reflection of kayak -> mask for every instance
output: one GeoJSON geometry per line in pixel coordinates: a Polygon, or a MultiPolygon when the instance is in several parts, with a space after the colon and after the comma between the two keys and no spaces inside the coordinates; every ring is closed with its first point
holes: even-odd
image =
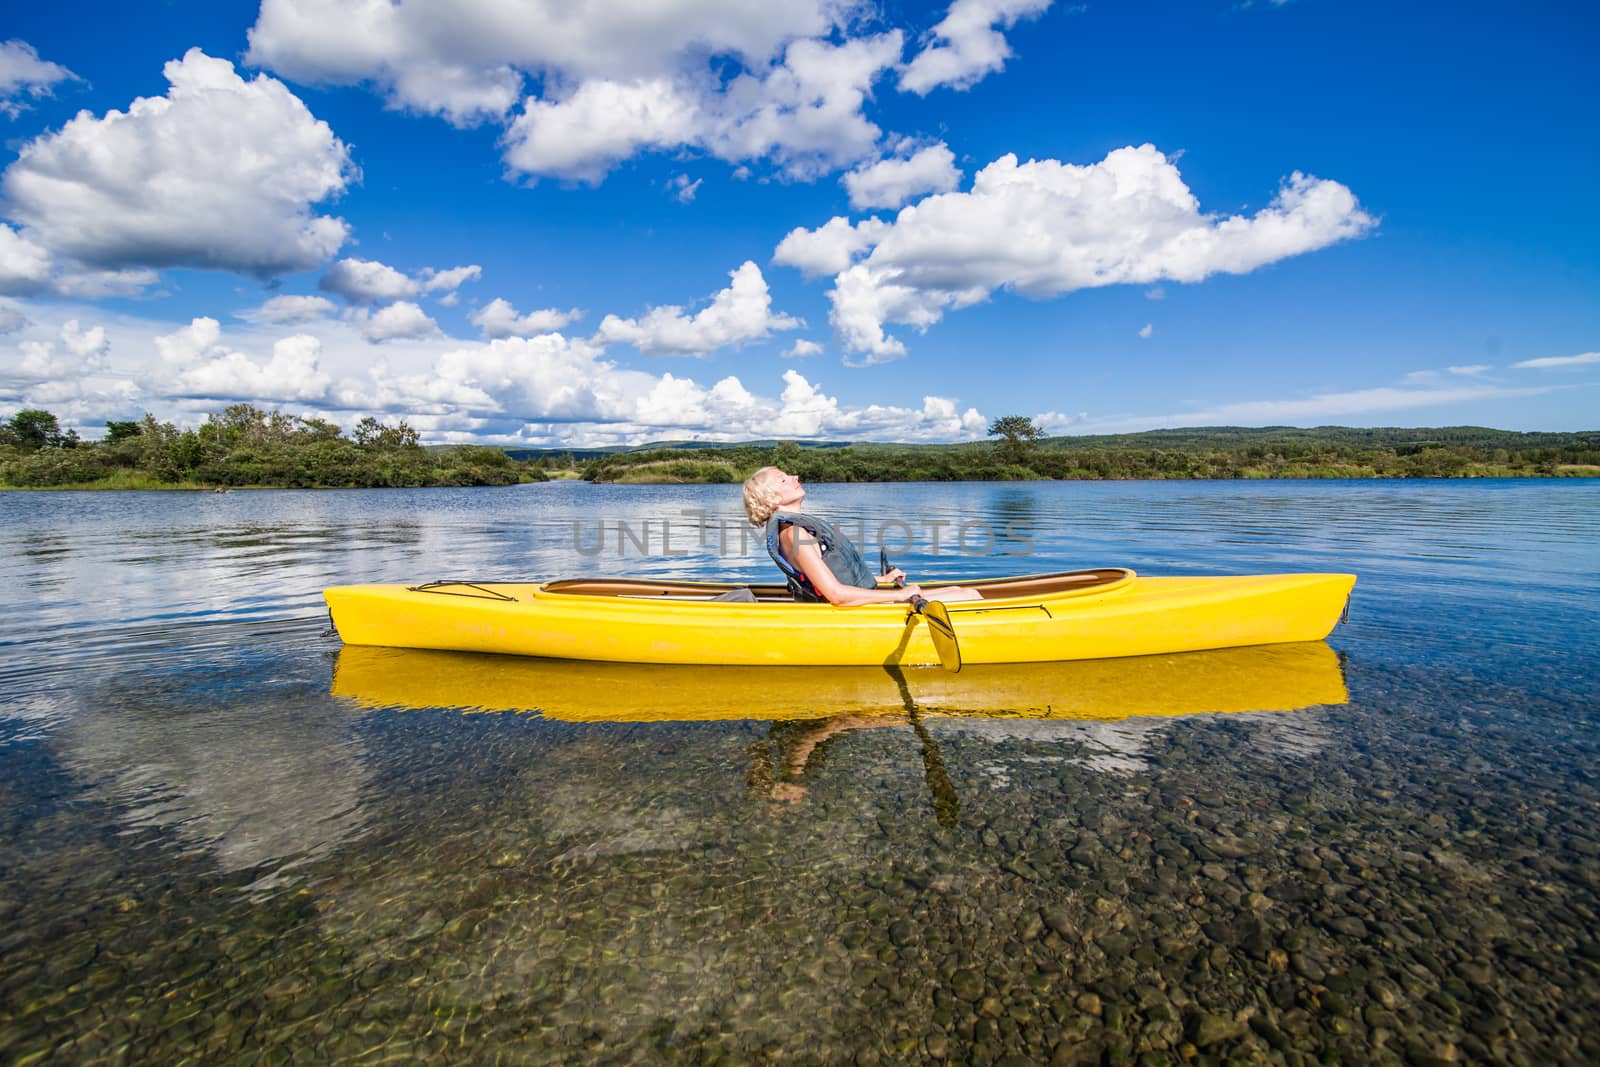
{"type": "MultiPolygon", "coordinates": [[[[904,603],[845,607],[792,601],[780,586],[754,586],[755,603],[722,602],[712,598],[742,587],[722,583],[626,580],[571,580],[546,583],[430,583],[422,586],[376,585],[331,587],[324,591],[334,623],[346,644],[488,652],[607,662],[748,665],[929,665],[941,661],[920,619],[904,603]]],[[[962,582],[980,589],[983,600],[947,606],[966,664],[1079,660],[1323,640],[1337,623],[1356,578],[1348,574],[1300,574],[1235,577],[1138,577],[1131,570],[1113,569],[962,582]]]]}
{"type": "Polygon", "coordinates": [[[1030,718],[1101,719],[1243,711],[1286,711],[1308,706],[1346,703],[1348,696],[1336,653],[1323,642],[1315,642],[1112,660],[972,667],[955,676],[936,669],[717,667],[610,664],[427,651],[350,647],[341,650],[331,692],[365,707],[457,707],[484,710],[536,710],[551,718],[575,721],[639,721],[741,719],[789,720],[841,715],[902,715],[914,709],[924,714],[1030,718]]]}

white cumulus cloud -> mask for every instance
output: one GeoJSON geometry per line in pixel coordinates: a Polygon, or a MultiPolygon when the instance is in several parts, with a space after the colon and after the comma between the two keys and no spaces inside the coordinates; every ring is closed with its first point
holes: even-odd
{"type": "Polygon", "coordinates": [[[1153,324],[1147,323],[1138,330],[1138,336],[1142,339],[1149,339],[1153,334],[1153,324]]]}
{"type": "Polygon", "coordinates": [[[61,129],[27,142],[0,179],[9,212],[25,238],[92,275],[100,271],[100,284],[139,279],[139,272],[175,267],[224,270],[261,277],[312,268],[329,258],[346,240],[349,226],[341,219],[314,213],[311,206],[340,194],[356,174],[346,146],[284,84],[264,75],[245,82],[228,62],[193,49],[163,68],[171,87],[166,96],[135,99],[126,112],[113,110],[100,117],[83,111],[61,129]]]}
{"type": "Polygon", "coordinates": [[[506,132],[506,163],[522,173],[598,183],[616,163],[646,149],[671,149],[694,142],[702,119],[694,98],[667,79],[632,82],[588,81],[559,103],[528,97],[523,110],[506,132]]]}
{"type": "Polygon", "coordinates": [[[633,413],[626,397],[646,391],[655,378],[639,372],[620,371],[603,358],[603,349],[586,342],[551,333],[530,337],[515,337],[453,347],[439,356],[432,366],[416,374],[391,377],[381,371],[374,373],[375,393],[346,399],[347,403],[366,404],[393,410],[419,410],[475,416],[504,415],[520,420],[607,421],[623,418],[633,413]]]}
{"type": "Polygon", "coordinates": [[[783,354],[785,358],[807,358],[821,355],[824,349],[820,343],[805,339],[796,339],[791,346],[783,354]]]}
{"type": "Polygon", "coordinates": [[[724,441],[776,436],[903,440],[973,439],[982,436],[987,422],[973,407],[962,410],[951,398],[925,397],[920,408],[886,404],[844,405],[794,370],[784,373],[782,391],[776,398],[755,393],[733,375],[707,386],[671,372],[659,376],[615,366],[594,343],[552,333],[529,338],[516,337],[451,348],[423,372],[396,376],[375,368],[367,385],[340,393],[338,403],[367,410],[404,411],[414,426],[442,431],[445,439],[471,440],[488,426],[499,427],[500,441],[520,440],[529,443],[636,443],[671,435],[724,441]]]}
{"type": "Polygon", "coordinates": [[[1033,416],[1034,425],[1048,435],[1054,435],[1087,418],[1087,412],[1081,412],[1075,415],[1058,412],[1052,410],[1033,416]]]}
{"type": "Polygon", "coordinates": [[[23,376],[35,379],[74,378],[95,374],[106,369],[111,344],[104,326],[82,328],[77,318],[64,322],[56,341],[25,340],[18,346],[22,356],[18,369],[23,376]]]}
{"type": "MultiPolygon", "coordinates": [[[[593,182],[637,152],[694,149],[737,164],[768,160],[792,178],[809,178],[874,156],[880,131],[862,112],[874,80],[900,65],[904,33],[895,27],[868,37],[854,34],[869,22],[864,6],[852,0],[659,0],[648,4],[611,0],[580,4],[557,0],[452,5],[324,0],[263,0],[246,59],[301,82],[375,86],[397,107],[440,115],[457,126],[488,122],[504,125],[504,159],[514,174],[593,182]]],[[[965,17],[953,8],[927,66],[959,48],[963,67],[986,62],[983,36],[963,29],[965,17]]],[[[990,21],[1008,22],[1016,0],[1001,0],[990,21]]]]}
{"type": "Polygon", "coordinates": [[[849,348],[883,359],[904,355],[904,343],[884,332],[886,322],[925,329],[948,311],[972,305],[1002,287],[1037,300],[1088,287],[1168,281],[1197,282],[1215,273],[1241,273],[1369,232],[1377,224],[1344,185],[1294,172],[1269,205],[1250,217],[1205,215],[1172,162],[1151,145],[1114,150],[1100,163],[1082,166],[1048,160],[1019,163],[1013,154],[1001,157],[976,175],[971,192],[936,194],[902,210],[893,225],[875,235],[875,246],[867,257],[837,275],[831,294],[833,323],[849,348]]]}
{"type": "Polygon", "coordinates": [[[220,344],[221,334],[220,322],[210,317],[196,317],[189,324],[169,334],[155,336],[153,340],[162,364],[172,368],[182,368],[210,353],[214,354],[220,344]]]}
{"type": "Polygon", "coordinates": [[[52,267],[51,258],[47,250],[3,223],[0,223],[0,293],[19,294],[40,292],[51,285],[52,267]]]}
{"type": "Polygon", "coordinates": [[[461,284],[481,278],[482,270],[479,265],[466,265],[443,270],[427,267],[412,276],[379,261],[351,257],[336,261],[318,283],[320,289],[340,296],[352,305],[364,306],[437,292],[447,294],[442,302],[448,303],[461,284]]]}
{"type": "Polygon", "coordinates": [[[276,342],[269,360],[258,362],[237,351],[224,351],[182,371],[177,377],[174,388],[179,395],[216,400],[267,401],[314,401],[323,399],[332,381],[319,367],[320,341],[311,335],[295,335],[276,342]]]}
{"type": "Polygon", "coordinates": [[[735,163],[771,158],[792,178],[811,179],[873,155],[882,131],[862,113],[863,102],[877,78],[897,62],[903,46],[899,30],[847,41],[838,45],[816,40],[797,40],[786,49],[783,61],[761,76],[747,74],[733,80],[711,106],[714,118],[704,139],[711,154],[735,163]]]}
{"type": "Polygon", "coordinates": [[[417,282],[401,271],[375,260],[365,260],[352,257],[339,260],[330,267],[318,284],[319,289],[339,295],[352,305],[368,305],[417,295],[419,287],[417,282]]]}
{"type": "Polygon", "coordinates": [[[34,47],[21,40],[15,39],[0,43],[0,112],[14,119],[29,106],[27,101],[50,95],[53,87],[64,81],[77,80],[77,76],[64,66],[41,59],[34,47]]]}
{"type": "Polygon", "coordinates": [[[840,408],[837,398],[826,395],[796,370],[786,370],[783,375],[785,386],[780,398],[782,406],[773,423],[774,434],[786,437],[815,437],[838,419],[840,408]]]}
{"type": "Polygon", "coordinates": [[[898,208],[916,197],[930,193],[948,192],[956,188],[960,181],[961,171],[955,167],[953,154],[943,142],[920,149],[908,157],[887,159],[861,167],[845,175],[842,180],[849,195],[851,206],[858,210],[877,208],[898,208]]]}
{"type": "Polygon", "coordinates": [[[747,261],[730,274],[731,284],[713,296],[710,305],[690,316],[680,306],[670,305],[655,307],[636,320],[607,314],[592,341],[598,344],[629,343],[648,354],[701,355],[727,345],[734,345],[767,337],[772,331],[794,329],[804,324],[797,318],[771,311],[771,294],[757,264],[747,261]]]}
{"type": "Polygon", "coordinates": [[[503,115],[517,102],[523,71],[571,82],[601,79],[651,78],[683,72],[694,60],[730,55],[752,65],[768,59],[794,38],[825,35],[854,13],[850,6],[829,0],[798,0],[777,4],[759,0],[660,0],[647,4],[618,0],[574,4],[567,0],[449,4],[365,2],[353,4],[332,0],[263,0],[256,24],[250,29],[247,60],[300,81],[341,84],[373,83],[387,93],[392,103],[466,123],[503,115]]]}
{"type": "Polygon", "coordinates": [[[349,258],[335,263],[317,284],[318,290],[340,296],[352,304],[381,304],[385,301],[396,301],[404,296],[416,296],[419,287],[410,276],[374,259],[361,259],[349,258]]]}
{"type": "Polygon", "coordinates": [[[478,265],[465,265],[443,270],[427,267],[420,272],[419,283],[421,291],[427,293],[442,293],[452,294],[462,285],[469,281],[479,280],[482,275],[482,268],[478,265]]]}
{"type": "Polygon", "coordinates": [[[365,415],[404,417],[430,441],[560,445],[638,443],[670,437],[723,441],[782,436],[815,436],[833,439],[930,441],[979,439],[985,434],[983,414],[949,396],[923,396],[919,403],[842,402],[816,381],[792,371],[766,392],[732,374],[705,381],[680,373],[654,373],[619,366],[598,343],[553,333],[476,342],[440,336],[387,341],[377,358],[363,333],[370,311],[317,321],[286,335],[276,324],[246,321],[226,328],[207,316],[179,326],[116,312],[91,320],[92,310],[55,302],[30,307],[15,344],[41,343],[56,365],[36,369],[68,372],[40,378],[21,375],[18,357],[0,377],[0,412],[36,405],[55,411],[69,426],[92,426],[105,419],[134,417],[143,410],[186,426],[226,403],[245,401],[266,407],[286,405],[348,427],[365,415]]]}
{"type": "Polygon", "coordinates": [[[257,308],[238,313],[238,317],[257,323],[284,325],[307,323],[332,317],[337,311],[337,305],[325,298],[312,295],[283,295],[269,299],[257,308]]]}
{"type": "Polygon", "coordinates": [[[553,308],[532,311],[525,315],[519,315],[514,306],[503,298],[497,298],[468,316],[470,322],[479,327],[485,338],[495,339],[517,336],[531,336],[560,330],[581,316],[581,310],[574,308],[564,311],[553,308]]]}
{"type": "Polygon", "coordinates": [[[781,62],[733,77],[725,86],[715,86],[702,75],[627,79],[591,79],[559,98],[529,98],[505,134],[506,162],[525,174],[597,183],[618,163],[642,151],[696,148],[733,163],[770,159],[792,177],[809,179],[872,154],[882,131],[861,112],[872,83],[898,60],[902,42],[898,31],[836,44],[815,40],[796,40],[785,49],[781,62]]]}
{"type": "Polygon", "coordinates": [[[163,395],[193,399],[260,402],[315,401],[325,398],[332,380],[320,367],[321,340],[311,335],[299,334],[277,340],[268,358],[260,361],[224,343],[218,320],[200,316],[181,329],[153,338],[162,363],[154,374],[154,388],[163,395]]]}
{"type": "Polygon", "coordinates": [[[808,277],[843,272],[857,258],[869,249],[892,228],[892,224],[875,218],[867,218],[853,225],[846,217],[836,216],[814,231],[799,226],[784,237],[775,250],[773,260],[777,264],[798,268],[808,277]]]}
{"type": "Polygon", "coordinates": [[[901,75],[900,88],[923,96],[940,85],[963,89],[975,84],[988,74],[1000,70],[1012,53],[1004,36],[995,27],[1008,28],[1020,19],[1035,17],[1048,8],[1052,0],[953,0],[945,18],[930,31],[932,42],[906,66],[901,75]]]}
{"type": "Polygon", "coordinates": [[[376,344],[399,339],[421,339],[440,336],[441,332],[436,322],[423,311],[419,305],[409,301],[397,301],[374,312],[358,311],[354,320],[360,324],[363,335],[370,342],[376,344]]]}

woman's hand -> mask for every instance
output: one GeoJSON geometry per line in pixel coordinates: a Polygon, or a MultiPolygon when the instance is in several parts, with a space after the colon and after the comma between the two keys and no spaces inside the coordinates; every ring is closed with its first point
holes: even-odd
{"type": "Polygon", "coordinates": [[[888,582],[889,584],[902,583],[906,580],[906,574],[901,568],[895,567],[885,574],[880,576],[880,580],[888,582]]]}

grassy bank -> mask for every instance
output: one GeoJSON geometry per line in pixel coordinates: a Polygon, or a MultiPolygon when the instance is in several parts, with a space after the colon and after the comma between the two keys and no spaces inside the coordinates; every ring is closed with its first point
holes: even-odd
{"type": "Polygon", "coordinates": [[[104,477],[90,480],[44,485],[19,485],[0,483],[0,491],[99,490],[215,491],[216,487],[192,481],[163,481],[139,471],[120,469],[111,472],[104,477]]]}

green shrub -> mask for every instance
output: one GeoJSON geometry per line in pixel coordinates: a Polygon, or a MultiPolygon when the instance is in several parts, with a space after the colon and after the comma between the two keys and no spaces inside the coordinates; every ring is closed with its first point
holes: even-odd
{"type": "Polygon", "coordinates": [[[111,470],[91,448],[57,448],[45,447],[0,466],[0,483],[23,487],[48,487],[92,483],[105,477],[111,470]]]}

